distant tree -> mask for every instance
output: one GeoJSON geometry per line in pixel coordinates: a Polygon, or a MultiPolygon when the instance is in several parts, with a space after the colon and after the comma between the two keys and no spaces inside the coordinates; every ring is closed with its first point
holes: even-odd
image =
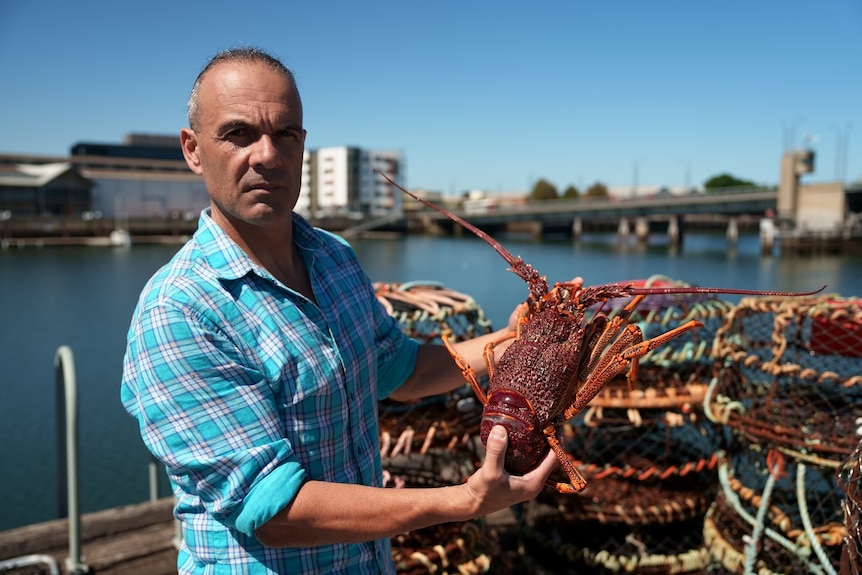
{"type": "Polygon", "coordinates": [[[757,186],[754,182],[739,179],[727,173],[723,173],[711,178],[704,183],[704,188],[708,191],[718,188],[732,187],[757,186]]]}
{"type": "Polygon", "coordinates": [[[570,185],[563,190],[562,198],[569,199],[578,199],[579,195],[578,189],[574,185],[570,185]]]}
{"type": "Polygon", "coordinates": [[[528,196],[528,201],[540,201],[558,199],[558,192],[556,186],[544,179],[539,179],[528,196]]]}
{"type": "Polygon", "coordinates": [[[591,186],[587,189],[584,195],[589,198],[604,198],[609,196],[608,189],[605,185],[600,182],[596,182],[591,186]]]}

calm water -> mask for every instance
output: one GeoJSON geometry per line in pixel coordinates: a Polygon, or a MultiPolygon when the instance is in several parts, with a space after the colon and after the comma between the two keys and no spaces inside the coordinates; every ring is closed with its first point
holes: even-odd
{"type": "MultiPolygon", "coordinates": [[[[126,331],[139,291],[149,276],[177,250],[176,246],[122,249],[61,248],[0,251],[0,462],[0,530],[58,517],[53,356],[60,345],[69,345],[74,353],[79,391],[82,510],[86,512],[148,499],[147,468],[149,458],[140,440],[135,423],[121,408],[118,389],[126,331]]],[[[756,237],[742,237],[736,249],[729,249],[722,235],[690,235],[682,249],[671,252],[666,246],[618,246],[611,237],[588,237],[581,240],[538,241],[505,235],[502,243],[553,281],[563,281],[581,274],[589,285],[662,274],[694,284],[753,289],[809,290],[828,283],[830,292],[862,297],[862,259],[842,256],[760,258],[756,237]]],[[[474,238],[409,237],[396,240],[359,240],[354,245],[372,281],[434,280],[473,296],[496,327],[504,324],[515,304],[526,297],[526,284],[506,270],[506,263],[484,243],[474,238]]],[[[169,493],[166,479],[162,483],[162,496],[169,493]]]]}

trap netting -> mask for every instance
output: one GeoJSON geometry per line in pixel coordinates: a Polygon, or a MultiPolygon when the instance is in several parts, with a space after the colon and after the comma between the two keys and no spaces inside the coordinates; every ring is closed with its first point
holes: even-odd
{"type": "Polygon", "coordinates": [[[464,394],[473,392],[467,387],[452,393],[434,396],[410,403],[404,403],[388,400],[382,400],[379,407],[380,453],[385,467],[397,469],[406,464],[412,471],[414,482],[419,480],[422,473],[412,467],[410,457],[414,455],[427,463],[424,473],[428,476],[428,484],[438,482],[459,483],[475,470],[476,464],[482,460],[484,451],[479,434],[483,407],[473,398],[464,394]]]}
{"type": "Polygon", "coordinates": [[[727,572],[796,573],[836,573],[847,532],[842,513],[843,493],[835,479],[835,471],[858,446],[857,422],[862,416],[862,301],[829,295],[803,298],[746,298],[733,310],[716,336],[714,353],[723,366],[710,385],[704,404],[708,418],[728,428],[732,439],[720,469],[721,487],[704,531],[712,555],[727,572]]]}
{"type": "Polygon", "coordinates": [[[377,282],[373,284],[377,298],[391,316],[395,318],[404,332],[410,336],[425,342],[440,341],[440,336],[444,329],[448,330],[455,341],[461,341],[491,332],[491,322],[485,317],[484,312],[472,297],[446,287],[441,283],[426,281],[416,281],[404,283],[391,283],[377,282]]]}
{"type": "MultiPolygon", "coordinates": [[[[543,491],[537,504],[529,506],[523,519],[527,548],[548,567],[575,573],[635,572],[640,573],[701,573],[709,559],[703,543],[702,524],[717,488],[717,452],[721,439],[714,424],[704,416],[701,405],[713,373],[712,341],[725,316],[734,306],[710,294],[648,295],[631,314],[628,322],[637,324],[647,340],[695,319],[705,326],[684,333],[641,358],[636,390],[630,392],[623,373],[594,398],[581,415],[569,421],[563,430],[563,447],[589,484],[579,496],[557,494],[550,490],[543,491]]],[[[683,283],[659,275],[646,280],[631,282],[639,287],[688,287],[683,283]]],[[[629,298],[606,302],[601,310],[612,318],[630,302],[629,298]]]]}
{"type": "MultiPolygon", "coordinates": [[[[862,440],[853,453],[844,461],[837,471],[836,478],[839,486],[846,495],[842,503],[844,522],[847,531],[842,554],[840,571],[842,575],[860,575],[862,571],[862,440]]],[[[858,435],[862,436],[862,420],[856,420],[860,427],[857,431],[858,435]]]]}
{"type": "MultiPolygon", "coordinates": [[[[655,394],[668,387],[684,392],[691,391],[697,394],[699,404],[709,381],[713,364],[712,348],[714,339],[724,321],[724,317],[734,309],[735,305],[713,294],[684,293],[680,294],[660,294],[646,296],[630,315],[629,322],[637,325],[642,331],[644,340],[651,339],[692,320],[703,322],[703,327],[694,329],[650,351],[639,362],[645,369],[641,373],[639,388],[647,390],[655,389],[655,394]],[[688,384],[694,385],[691,389],[685,389],[688,384]],[[682,375],[677,371],[682,367],[682,375]],[[664,378],[670,383],[665,385],[664,378]]],[[[693,287],[689,284],[660,275],[654,275],[647,279],[619,283],[632,285],[639,288],[693,287]]],[[[631,298],[617,298],[601,305],[611,319],[631,302],[631,298]]]]}

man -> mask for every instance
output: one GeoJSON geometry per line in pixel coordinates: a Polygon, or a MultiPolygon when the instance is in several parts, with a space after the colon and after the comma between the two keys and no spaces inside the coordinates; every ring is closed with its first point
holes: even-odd
{"type": "MultiPolygon", "coordinates": [[[[370,282],[347,244],[334,235],[315,229],[293,211],[299,194],[305,135],[301,100],[292,74],[278,60],[256,49],[237,49],[218,54],[198,76],[189,100],[189,127],[181,131],[181,146],[190,169],[203,177],[211,201],[194,236],[145,286],[132,321],[124,365],[122,397],[125,408],[138,419],[145,444],[165,464],[178,500],[175,513],[183,522],[183,541],[178,560],[179,573],[290,573],[307,572],[394,573],[388,539],[396,534],[444,522],[469,520],[535,497],[556,462],[551,452],[538,468],[522,477],[511,476],[502,469],[507,437],[501,426],[489,437],[485,464],[462,485],[441,488],[383,489],[376,400],[387,396],[401,401],[447,392],[465,384],[459,371],[443,346],[421,345],[407,337],[376,301],[370,282]]],[[[484,366],[482,348],[496,333],[458,344],[459,351],[474,367],[484,366]]]]}

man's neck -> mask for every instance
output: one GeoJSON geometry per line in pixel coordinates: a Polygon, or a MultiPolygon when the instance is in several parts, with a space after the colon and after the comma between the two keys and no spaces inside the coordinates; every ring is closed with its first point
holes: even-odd
{"type": "Polygon", "coordinates": [[[256,226],[223,218],[213,219],[249,257],[287,287],[300,293],[312,301],[315,301],[310,279],[305,263],[293,239],[293,225],[292,218],[277,226],[256,226]]]}

